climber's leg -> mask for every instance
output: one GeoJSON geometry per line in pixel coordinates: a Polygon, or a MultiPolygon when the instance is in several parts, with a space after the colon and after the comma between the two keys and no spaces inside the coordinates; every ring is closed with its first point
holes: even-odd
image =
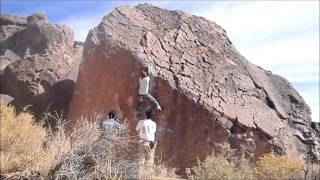
{"type": "Polygon", "coordinates": [[[149,100],[156,108],[157,110],[161,111],[161,107],[157,100],[151,95],[149,93],[143,96],[145,100],[146,99],[149,100]]]}

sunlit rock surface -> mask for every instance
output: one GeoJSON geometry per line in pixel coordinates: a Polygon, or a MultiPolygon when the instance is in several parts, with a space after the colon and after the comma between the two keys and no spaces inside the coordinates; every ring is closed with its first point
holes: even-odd
{"type": "Polygon", "coordinates": [[[15,98],[15,104],[18,108],[23,108],[27,106],[39,117],[45,112],[52,112],[57,111],[59,115],[62,112],[66,113],[69,107],[69,103],[72,97],[73,89],[78,71],[78,67],[80,63],[82,54],[82,47],[78,46],[74,46],[74,35],[72,30],[65,26],[55,24],[48,22],[46,15],[42,13],[37,13],[27,17],[23,17],[6,14],[1,14],[0,41],[1,49],[0,53],[1,61],[0,71],[1,87],[1,93],[9,95],[15,98]]]}
{"type": "Polygon", "coordinates": [[[319,140],[311,126],[310,109],[302,98],[288,81],[247,61],[235,48],[223,28],[211,21],[179,11],[170,11],[144,4],[133,7],[120,6],[104,17],[100,24],[89,32],[85,44],[83,58],[68,117],[70,121],[68,127],[72,129],[73,124],[83,117],[90,117],[97,113],[106,113],[112,109],[118,110],[129,124],[132,131],[137,123],[136,113],[139,71],[148,64],[154,66],[155,76],[153,81],[151,94],[157,98],[164,110],[157,112],[155,119],[158,125],[157,140],[157,156],[171,165],[183,168],[191,166],[198,158],[203,159],[214,150],[219,150],[223,143],[229,142],[233,148],[238,148],[252,158],[256,158],[264,153],[272,151],[281,154],[288,154],[303,158],[308,158],[319,161],[319,140]]]}

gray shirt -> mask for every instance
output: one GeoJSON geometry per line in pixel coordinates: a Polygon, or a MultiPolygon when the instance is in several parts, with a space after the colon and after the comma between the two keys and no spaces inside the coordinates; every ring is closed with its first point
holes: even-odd
{"type": "Polygon", "coordinates": [[[108,120],[107,118],[104,122],[103,120],[102,126],[105,131],[115,130],[119,130],[120,129],[120,125],[119,122],[116,121],[116,120],[108,118],[108,120]]]}

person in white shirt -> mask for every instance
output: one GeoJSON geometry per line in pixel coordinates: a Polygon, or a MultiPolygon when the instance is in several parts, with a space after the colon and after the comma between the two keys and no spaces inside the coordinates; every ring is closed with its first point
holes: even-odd
{"type": "Polygon", "coordinates": [[[156,123],[151,119],[154,115],[154,110],[150,109],[146,111],[146,115],[147,119],[141,120],[139,120],[137,125],[136,128],[137,133],[138,131],[139,141],[139,148],[138,146],[139,154],[139,165],[144,165],[147,158],[147,164],[149,165],[153,165],[154,161],[155,147],[155,139],[156,127],[156,123]]]}
{"type": "Polygon", "coordinates": [[[120,129],[120,125],[118,121],[115,119],[117,119],[117,115],[116,111],[113,110],[108,113],[108,118],[104,121],[102,123],[102,127],[104,131],[108,134],[112,134],[116,133],[120,129]]]}
{"type": "Polygon", "coordinates": [[[138,111],[142,111],[141,110],[143,107],[143,102],[144,100],[148,100],[153,104],[151,105],[155,106],[158,111],[161,111],[161,107],[157,100],[149,93],[150,76],[149,78],[148,73],[148,71],[146,70],[142,70],[140,74],[139,81],[139,91],[140,101],[138,105],[138,111]]]}

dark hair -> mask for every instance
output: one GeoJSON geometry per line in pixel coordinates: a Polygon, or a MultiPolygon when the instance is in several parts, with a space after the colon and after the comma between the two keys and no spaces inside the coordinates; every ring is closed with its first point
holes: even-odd
{"type": "Polygon", "coordinates": [[[140,76],[143,77],[143,78],[148,76],[148,75],[147,71],[143,70],[140,72],[140,76]]]}
{"type": "Polygon", "coordinates": [[[112,110],[111,111],[110,110],[108,114],[109,118],[115,118],[117,114],[116,111],[112,110]]]}
{"type": "Polygon", "coordinates": [[[153,117],[154,115],[154,111],[152,109],[148,109],[146,112],[146,117],[149,119],[153,117]]]}

